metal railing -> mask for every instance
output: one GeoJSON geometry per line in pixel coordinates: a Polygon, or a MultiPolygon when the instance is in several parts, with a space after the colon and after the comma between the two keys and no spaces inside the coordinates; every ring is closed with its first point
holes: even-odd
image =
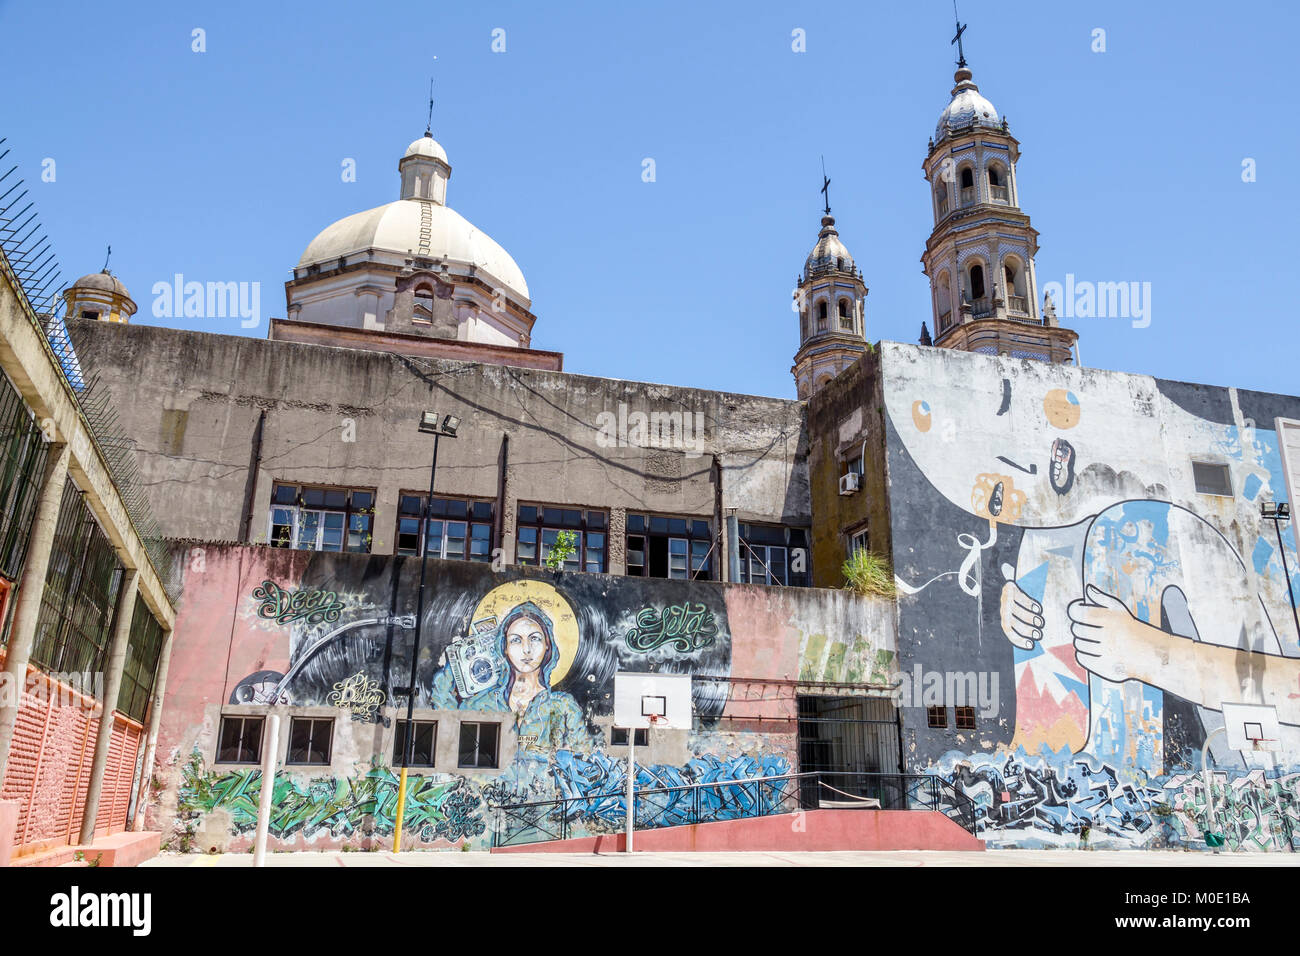
{"type": "MultiPolygon", "coordinates": [[[[931,774],[809,772],[636,790],[633,796],[635,828],[639,830],[766,816],[820,808],[902,810],[939,811],[972,834],[976,832],[975,803],[941,778],[931,774]]],[[[626,819],[626,792],[621,791],[491,806],[495,816],[492,846],[503,847],[623,832],[626,819]]]]}

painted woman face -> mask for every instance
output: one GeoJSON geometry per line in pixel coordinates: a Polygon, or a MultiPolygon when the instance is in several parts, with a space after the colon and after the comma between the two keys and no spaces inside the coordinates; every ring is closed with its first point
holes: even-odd
{"type": "Polygon", "coordinates": [[[517,673],[530,673],[539,669],[545,660],[547,648],[547,637],[541,625],[536,621],[528,617],[520,617],[510,624],[506,632],[506,650],[510,663],[517,673]]]}

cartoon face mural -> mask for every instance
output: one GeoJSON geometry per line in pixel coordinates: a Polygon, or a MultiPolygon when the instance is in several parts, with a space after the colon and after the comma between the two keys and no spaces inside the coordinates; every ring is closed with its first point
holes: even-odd
{"type": "MultiPolygon", "coordinates": [[[[1259,500],[1287,498],[1272,418],[1300,414],[1300,400],[1178,385],[1148,378],[890,345],[882,361],[889,426],[895,563],[900,591],[900,633],[918,634],[917,658],[952,653],[926,638],[965,631],[974,639],[949,643],[1015,674],[1013,697],[988,737],[1007,752],[1055,758],[1064,774],[1070,755],[1087,753],[1112,768],[1121,784],[1135,784],[1199,765],[1200,746],[1208,739],[1217,765],[1246,769],[1256,757],[1228,749],[1221,710],[1226,702],[1273,707],[1282,726],[1282,761],[1300,759],[1300,654],[1274,529],[1259,520],[1259,500]],[[1216,498],[1197,493],[1192,461],[1223,463],[1234,495],[1216,498]]],[[[1291,570],[1298,567],[1290,529],[1281,538],[1291,570]]]]}

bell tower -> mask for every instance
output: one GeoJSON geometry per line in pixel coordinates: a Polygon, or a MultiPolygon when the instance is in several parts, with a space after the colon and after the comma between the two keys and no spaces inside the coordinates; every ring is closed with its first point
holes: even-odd
{"type": "Polygon", "coordinates": [[[1072,362],[1076,332],[1059,326],[1053,308],[1040,309],[1034,259],[1038,249],[1038,234],[1021,208],[1016,172],[1020,143],[1009,131],[1008,122],[980,92],[962,51],[963,24],[958,23],[955,38],[960,53],[950,101],[940,116],[922,168],[932,197],[934,225],[920,262],[932,288],[933,345],[975,352],[1064,363],[1072,362]]]}
{"type": "Polygon", "coordinates": [[[862,275],[838,234],[830,209],[828,189],[830,181],[823,174],[824,213],[818,238],[796,282],[793,307],[799,317],[800,345],[792,368],[799,400],[806,400],[823,385],[850,365],[866,350],[865,327],[865,302],[868,291],[862,275]]]}

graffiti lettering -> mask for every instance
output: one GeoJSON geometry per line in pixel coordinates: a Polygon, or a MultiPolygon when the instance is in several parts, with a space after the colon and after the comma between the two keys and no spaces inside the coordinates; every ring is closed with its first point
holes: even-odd
{"type": "Polygon", "coordinates": [[[712,612],[702,603],[687,604],[667,606],[660,611],[652,607],[646,607],[637,614],[634,627],[627,632],[626,641],[628,647],[634,651],[647,652],[667,644],[681,652],[688,652],[708,647],[714,643],[717,633],[717,628],[712,612]]]}
{"type": "Polygon", "coordinates": [[[337,621],[344,606],[339,600],[336,592],[323,590],[299,591],[287,591],[268,579],[252,591],[252,598],[261,602],[258,608],[259,618],[275,620],[278,624],[286,624],[301,620],[308,624],[333,623],[337,621]]]}
{"type": "Polygon", "coordinates": [[[333,685],[333,690],[328,694],[327,701],[329,705],[349,710],[355,719],[373,719],[378,709],[385,702],[386,694],[379,686],[379,682],[365,676],[361,671],[350,677],[333,685]]]}

